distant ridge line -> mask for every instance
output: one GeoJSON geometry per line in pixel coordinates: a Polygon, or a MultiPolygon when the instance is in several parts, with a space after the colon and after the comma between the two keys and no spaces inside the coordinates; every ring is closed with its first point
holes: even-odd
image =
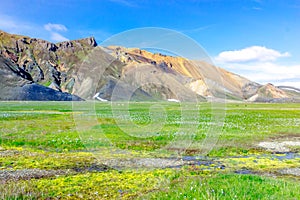
{"type": "Polygon", "coordinates": [[[292,89],[297,91],[300,92],[300,89],[295,87],[289,86],[277,86],[278,88],[283,89],[292,89]]]}

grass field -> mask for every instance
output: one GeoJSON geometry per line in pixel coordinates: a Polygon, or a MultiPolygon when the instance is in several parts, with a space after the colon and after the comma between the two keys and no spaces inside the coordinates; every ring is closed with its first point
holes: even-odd
{"type": "Polygon", "coordinates": [[[121,102],[115,104],[86,102],[82,103],[60,102],[0,102],[0,199],[7,199],[201,199],[300,199],[300,146],[288,144],[282,152],[275,150],[263,148],[258,145],[261,141],[278,143],[300,141],[300,104],[259,104],[231,103],[226,105],[205,103],[196,104],[185,104],[160,102],[152,103],[131,103],[127,106],[121,102]]]}

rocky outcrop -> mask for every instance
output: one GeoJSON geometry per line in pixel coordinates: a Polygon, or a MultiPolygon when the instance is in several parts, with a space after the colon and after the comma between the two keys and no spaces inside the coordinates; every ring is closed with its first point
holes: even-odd
{"type": "Polygon", "coordinates": [[[68,93],[63,93],[41,85],[35,84],[30,74],[18,66],[8,59],[0,55],[0,100],[22,100],[45,101],[78,101],[82,99],[77,96],[72,95],[68,93]]]}
{"type": "Polygon", "coordinates": [[[15,35],[0,31],[0,55],[10,60],[14,64],[26,72],[31,75],[33,81],[41,85],[50,86],[59,91],[64,91],[71,92],[70,87],[66,88],[67,84],[74,78],[71,70],[70,69],[78,67],[84,58],[97,44],[93,37],[79,40],[70,41],[54,44],[44,40],[38,39],[34,39],[24,36],[15,35]]]}
{"type": "Polygon", "coordinates": [[[68,50],[72,49],[73,50],[77,50],[79,48],[83,48],[87,46],[90,47],[96,47],[97,45],[97,43],[94,37],[89,37],[91,38],[86,38],[78,40],[67,41],[58,43],[56,45],[59,49],[60,50],[68,50]]]}

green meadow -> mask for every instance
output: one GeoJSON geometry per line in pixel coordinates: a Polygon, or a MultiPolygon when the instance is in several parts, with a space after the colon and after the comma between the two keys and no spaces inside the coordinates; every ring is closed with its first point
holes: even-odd
{"type": "Polygon", "coordinates": [[[237,103],[200,103],[132,102],[128,104],[121,102],[112,104],[108,102],[83,102],[79,103],[65,102],[0,102],[0,199],[7,199],[300,199],[300,145],[296,142],[300,142],[300,104],[271,104],[237,103]],[[271,143],[270,149],[260,146],[261,142],[271,143]],[[278,150],[281,143],[285,146],[278,150]]]}

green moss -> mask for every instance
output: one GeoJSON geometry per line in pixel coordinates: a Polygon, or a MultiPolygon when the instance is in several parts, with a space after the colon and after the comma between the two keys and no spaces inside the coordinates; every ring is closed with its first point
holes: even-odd
{"type": "Polygon", "coordinates": [[[46,82],[41,85],[48,87],[51,85],[52,81],[51,82],[50,80],[46,82]]]}
{"type": "Polygon", "coordinates": [[[33,150],[20,148],[7,148],[2,149],[2,151],[7,153],[0,157],[0,169],[4,170],[5,169],[31,169],[35,168],[42,169],[69,169],[81,167],[87,167],[97,162],[96,158],[94,158],[92,154],[87,152],[72,152],[58,153],[33,150]]]}
{"type": "MultiPolygon", "coordinates": [[[[0,186],[0,194],[2,194],[2,198],[23,197],[30,197],[25,191],[31,191],[30,193],[31,197],[42,199],[56,198],[69,199],[133,199],[143,195],[152,191],[158,190],[163,187],[168,183],[169,178],[173,176],[175,172],[171,170],[138,171],[117,171],[113,170],[108,172],[98,173],[91,173],[69,176],[57,177],[59,178],[24,181],[19,182],[16,187],[21,189],[20,190],[15,190],[13,195],[2,186],[0,186]],[[3,193],[4,190],[7,193],[3,193]]],[[[12,184],[8,184],[5,187],[10,189],[12,184]]]]}
{"type": "Polygon", "coordinates": [[[279,159],[273,156],[246,156],[248,157],[229,158],[225,158],[220,160],[221,162],[225,164],[228,169],[232,170],[245,169],[249,169],[257,172],[261,171],[262,172],[276,172],[281,169],[290,168],[295,168],[300,167],[300,158],[288,159],[279,159]]]}

